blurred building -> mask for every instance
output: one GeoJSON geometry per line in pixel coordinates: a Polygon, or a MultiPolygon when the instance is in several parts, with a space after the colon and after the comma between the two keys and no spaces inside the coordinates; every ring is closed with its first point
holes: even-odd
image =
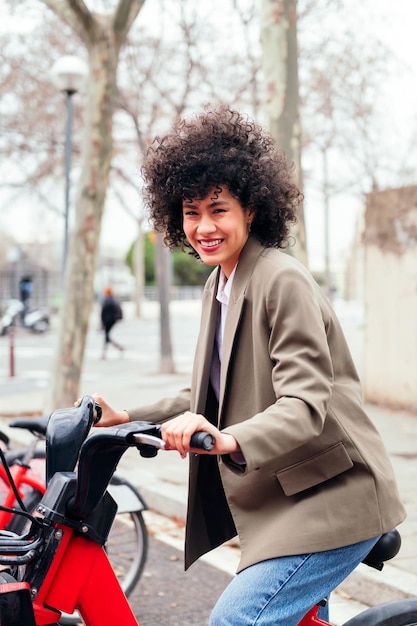
{"type": "MultiPolygon", "coordinates": [[[[0,313],[4,310],[9,300],[16,299],[21,300],[23,293],[22,289],[25,284],[29,286],[30,308],[48,308],[50,312],[58,310],[61,300],[61,253],[61,246],[52,243],[42,244],[34,242],[30,243],[18,244],[8,237],[2,236],[0,240],[0,313]]],[[[104,287],[109,285],[113,287],[115,295],[122,300],[132,299],[134,292],[134,278],[124,260],[114,256],[99,257],[97,271],[95,279],[95,297],[100,300],[104,287]]]]}
{"type": "Polygon", "coordinates": [[[10,246],[8,255],[0,263],[0,310],[4,310],[9,300],[14,299],[25,301],[29,308],[36,308],[45,307],[52,308],[55,295],[59,286],[60,272],[36,257],[31,256],[27,251],[15,246],[10,246]]]}
{"type": "Polygon", "coordinates": [[[367,194],[364,237],[365,253],[365,319],[364,388],[366,400],[412,411],[417,411],[417,185],[367,194]]]}

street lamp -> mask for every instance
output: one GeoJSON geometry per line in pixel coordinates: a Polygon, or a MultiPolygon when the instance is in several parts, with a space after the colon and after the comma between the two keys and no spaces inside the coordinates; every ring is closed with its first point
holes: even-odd
{"type": "Polygon", "coordinates": [[[64,56],[56,61],[51,70],[52,80],[58,89],[66,93],[66,128],[65,151],[65,187],[64,238],[61,281],[63,286],[65,274],[68,249],[70,182],[71,159],[72,153],[72,133],[73,105],[72,98],[82,87],[88,71],[87,66],[82,60],[74,56],[64,56]]]}

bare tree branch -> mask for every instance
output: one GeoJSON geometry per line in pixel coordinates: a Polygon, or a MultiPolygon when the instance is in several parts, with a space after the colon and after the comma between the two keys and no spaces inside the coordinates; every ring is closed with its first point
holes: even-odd
{"type": "Polygon", "coordinates": [[[119,47],[125,41],[127,34],[143,6],[144,0],[119,0],[119,2],[114,13],[113,26],[113,30],[117,39],[119,47]]]}
{"type": "Polygon", "coordinates": [[[43,0],[43,2],[75,32],[86,45],[91,41],[91,34],[94,28],[95,20],[92,14],[83,0],[43,0]]]}

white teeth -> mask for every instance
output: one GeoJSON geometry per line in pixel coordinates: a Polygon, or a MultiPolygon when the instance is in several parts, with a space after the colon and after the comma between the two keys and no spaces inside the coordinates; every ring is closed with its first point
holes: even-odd
{"type": "Polygon", "coordinates": [[[212,247],[220,244],[222,240],[220,239],[216,240],[208,241],[202,241],[199,243],[205,247],[212,247]]]}

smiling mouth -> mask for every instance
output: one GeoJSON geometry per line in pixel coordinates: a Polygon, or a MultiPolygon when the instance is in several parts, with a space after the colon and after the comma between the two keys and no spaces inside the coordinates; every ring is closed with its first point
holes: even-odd
{"type": "Polygon", "coordinates": [[[221,239],[218,239],[214,240],[208,240],[210,241],[203,240],[199,240],[200,245],[206,248],[213,247],[214,247],[222,243],[223,240],[221,239]]]}

